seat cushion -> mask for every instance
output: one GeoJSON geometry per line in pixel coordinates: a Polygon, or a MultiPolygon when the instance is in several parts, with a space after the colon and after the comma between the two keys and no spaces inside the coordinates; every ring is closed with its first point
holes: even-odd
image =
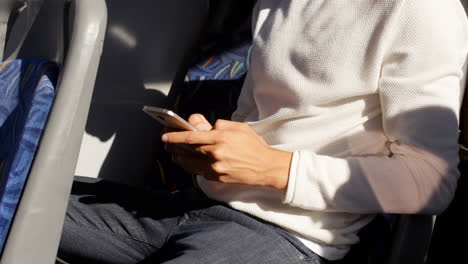
{"type": "Polygon", "coordinates": [[[55,95],[54,87],[57,79],[57,66],[47,61],[38,59],[25,59],[6,62],[0,64],[0,182],[0,252],[3,247],[25,184],[35,154],[55,95]]]}

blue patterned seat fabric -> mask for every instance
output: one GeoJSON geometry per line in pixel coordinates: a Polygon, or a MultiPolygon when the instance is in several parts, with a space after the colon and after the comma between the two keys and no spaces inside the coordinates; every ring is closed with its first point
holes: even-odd
{"type": "Polygon", "coordinates": [[[195,63],[188,71],[186,75],[183,89],[177,96],[174,109],[185,118],[192,113],[200,113],[205,115],[211,123],[218,119],[229,119],[231,114],[235,109],[237,105],[237,99],[241,90],[244,79],[248,69],[249,55],[251,47],[251,37],[250,28],[242,31],[232,33],[227,37],[222,38],[216,35],[210,37],[205,43],[201,49],[199,55],[194,59],[195,63]]]}
{"type": "Polygon", "coordinates": [[[32,163],[43,130],[55,95],[54,87],[58,74],[58,70],[56,65],[47,61],[38,59],[25,59],[0,63],[0,191],[0,255],[3,248],[32,163]]]}
{"type": "Polygon", "coordinates": [[[190,68],[186,76],[185,82],[211,80],[234,80],[241,79],[247,71],[249,58],[248,57],[251,45],[251,41],[250,32],[243,32],[233,36],[228,42],[213,43],[204,48],[205,50],[197,60],[199,62],[190,68]]]}

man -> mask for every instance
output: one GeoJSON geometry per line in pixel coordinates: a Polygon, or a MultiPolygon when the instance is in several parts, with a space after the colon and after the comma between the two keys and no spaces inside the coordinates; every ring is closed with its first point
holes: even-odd
{"type": "Polygon", "coordinates": [[[357,232],[371,221],[376,213],[421,214],[437,214],[443,211],[451,201],[458,177],[458,112],[462,95],[460,81],[468,47],[468,22],[459,0],[364,0],[360,1],[320,0],[316,1],[260,0],[256,5],[253,22],[253,46],[249,71],[232,121],[219,120],[213,127],[200,115],[192,115],[189,122],[203,131],[165,133],[162,137],[175,162],[189,172],[198,174],[198,186],[211,200],[183,194],[166,196],[145,194],[119,187],[127,194],[101,194],[94,185],[89,192],[76,188],[71,198],[61,245],[61,254],[65,259],[101,263],[138,263],[143,260],[170,263],[328,263],[342,259],[358,240],[357,232]],[[143,205],[122,201],[121,195],[136,197],[143,205]],[[190,196],[197,201],[187,207],[190,196]]]}

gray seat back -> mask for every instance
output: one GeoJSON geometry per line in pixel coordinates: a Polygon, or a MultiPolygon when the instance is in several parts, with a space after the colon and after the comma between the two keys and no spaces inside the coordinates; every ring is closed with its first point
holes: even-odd
{"type": "Polygon", "coordinates": [[[30,57],[47,59],[55,62],[60,65],[64,59],[63,46],[65,41],[64,36],[64,26],[65,18],[68,14],[65,13],[65,5],[68,5],[66,0],[57,1],[43,0],[27,0],[24,9],[20,10],[15,19],[14,23],[10,23],[10,28],[4,54],[4,60],[12,60],[18,58],[26,58],[30,57]]]}
{"type": "Polygon", "coordinates": [[[163,106],[167,104],[167,95],[179,70],[202,32],[209,8],[208,0],[138,0],[138,4],[129,4],[129,0],[113,0],[109,6],[109,21],[105,41],[104,50],[93,96],[78,163],[76,175],[103,178],[126,183],[146,186],[154,183],[160,170],[157,161],[159,152],[163,149],[158,136],[161,131],[160,125],[141,110],[144,105],[163,106]]]}
{"type": "Polygon", "coordinates": [[[14,10],[18,3],[18,0],[4,0],[0,1],[0,61],[3,57],[3,53],[4,51],[7,34],[7,28],[8,24],[12,21],[13,17],[14,10]]]}
{"type": "Polygon", "coordinates": [[[59,63],[60,74],[55,101],[32,167],[0,262],[4,264],[20,264],[24,263],[47,264],[54,263],[61,234],[61,230],[68,200],[79,150],[101,53],[107,19],[107,10],[104,0],[44,0],[44,4],[40,9],[37,19],[23,44],[18,46],[14,38],[15,30],[14,28],[6,46],[11,58],[25,56],[46,58],[59,63]],[[62,38],[66,35],[68,21],[71,21],[69,38],[62,38]],[[49,41],[43,34],[47,34],[55,41],[49,41]],[[70,9],[66,8],[70,2],[70,9]]]}

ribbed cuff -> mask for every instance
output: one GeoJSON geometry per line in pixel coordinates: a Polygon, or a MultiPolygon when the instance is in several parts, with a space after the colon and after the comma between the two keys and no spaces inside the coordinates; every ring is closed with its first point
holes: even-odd
{"type": "Polygon", "coordinates": [[[295,151],[293,154],[290,166],[289,176],[287,189],[285,197],[283,201],[283,203],[288,204],[292,202],[294,196],[294,192],[296,188],[297,169],[299,162],[300,155],[299,151],[295,151]]]}

